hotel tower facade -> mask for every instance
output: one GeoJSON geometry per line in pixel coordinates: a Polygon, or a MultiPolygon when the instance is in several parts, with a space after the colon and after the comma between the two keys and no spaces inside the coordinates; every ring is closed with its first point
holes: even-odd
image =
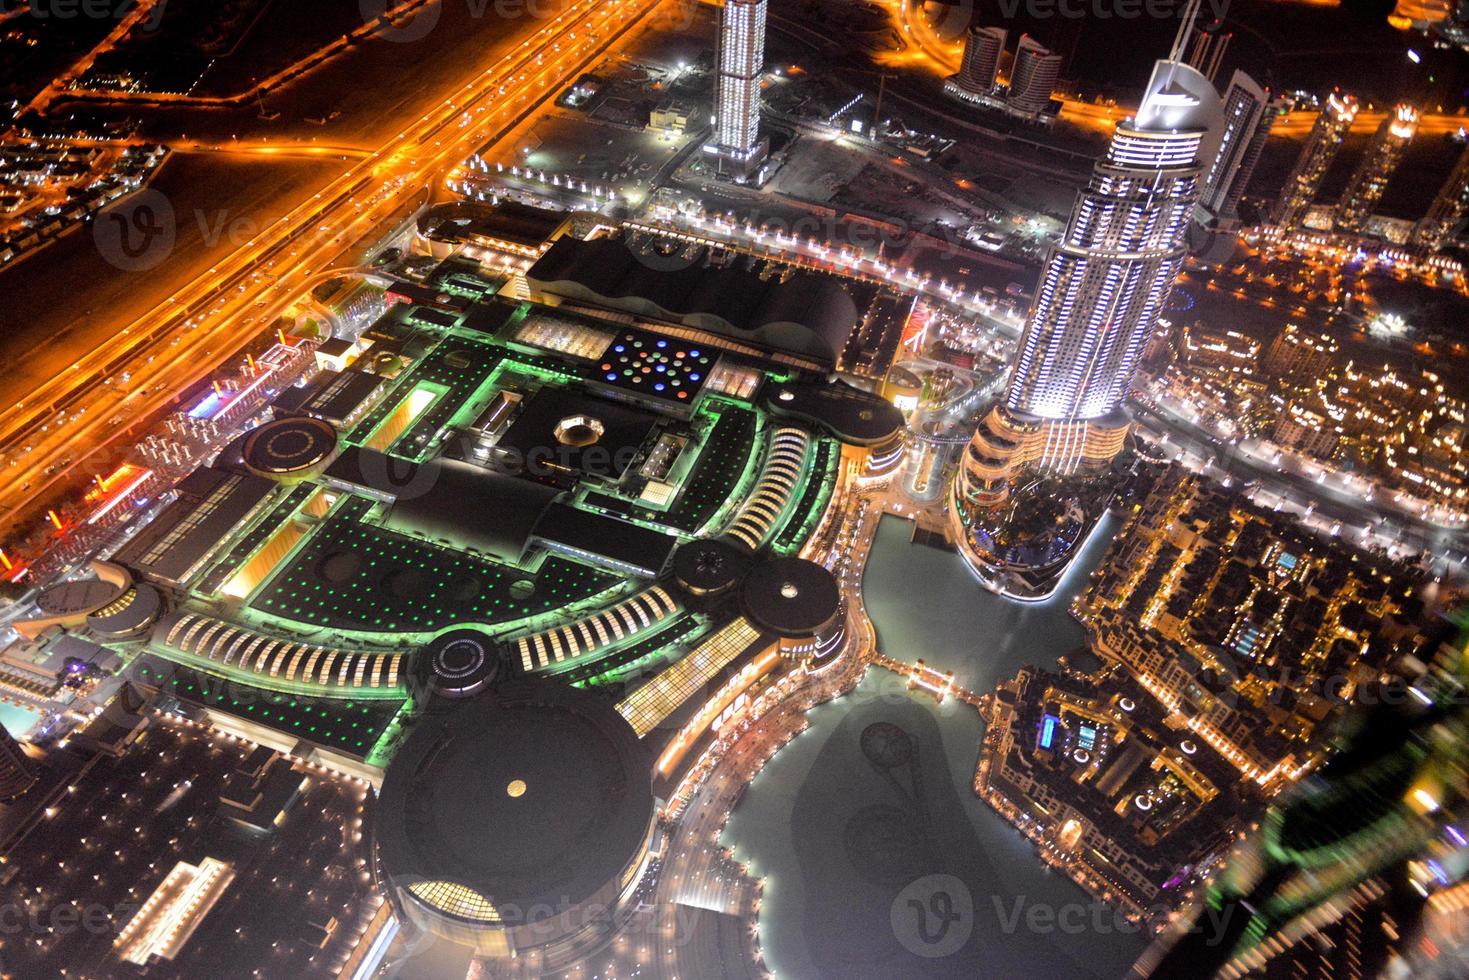
{"type": "Polygon", "coordinates": [[[1155,329],[1186,253],[1185,237],[1201,186],[1201,146],[1220,123],[1220,99],[1206,76],[1180,61],[1175,57],[1157,63],[1137,115],[1118,124],[1105,156],[1096,164],[1089,184],[1079,195],[1066,230],[1050,252],[1022,334],[1007,389],[982,422],[965,451],[951,492],[951,532],[968,561],[986,582],[999,570],[1028,564],[1064,569],[1073,551],[1053,541],[995,553],[999,537],[983,526],[998,515],[1022,476],[1050,477],[1105,469],[1124,448],[1131,422],[1123,407],[1142,348],[1155,329]]]}

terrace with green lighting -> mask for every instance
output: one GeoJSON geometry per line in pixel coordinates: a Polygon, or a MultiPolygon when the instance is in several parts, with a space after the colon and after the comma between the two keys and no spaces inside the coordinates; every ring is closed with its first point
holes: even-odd
{"type": "Polygon", "coordinates": [[[344,699],[270,691],[238,683],[188,666],[173,663],[147,653],[133,665],[136,679],[187,702],[225,711],[297,739],[302,739],[361,758],[368,757],[406,704],[406,698],[344,699]]]}
{"type": "Polygon", "coordinates": [[[782,530],[776,535],[772,543],[773,550],[780,554],[796,553],[815,531],[835,489],[841,458],[839,445],[828,439],[820,439],[815,445],[815,452],[804,477],[802,494],[795,503],[782,530]]]}
{"type": "Polygon", "coordinates": [[[207,627],[178,626],[178,643],[158,634],[132,665],[138,680],[188,700],[381,765],[392,755],[401,723],[415,708],[405,693],[428,661],[418,654],[448,630],[482,633],[504,670],[553,676],[571,685],[621,690],[675,663],[731,622],[730,602],[691,598],[671,582],[671,555],[695,538],[726,534],[743,519],[755,494],[767,495],[761,518],[741,540],[751,554],[796,555],[815,530],[834,493],[842,465],[841,435],[811,412],[782,416],[761,396],[762,386],[825,385],[734,349],[636,324],[496,296],[498,285],[454,268],[414,287],[364,337],[388,349],[346,370],[385,371],[377,400],[341,434],[330,461],[275,488],[257,511],[222,538],[203,575],[174,598],[174,621],[209,619],[207,627]],[[589,419],[598,449],[631,451],[633,463],[604,469],[567,464],[553,474],[495,472],[501,454],[559,439],[559,425],[589,419]],[[387,670],[358,672],[358,657],[387,670]],[[771,466],[784,467],[772,496],[771,466]]]}
{"type": "Polygon", "coordinates": [[[612,648],[591,660],[577,663],[568,669],[547,671],[573,684],[610,683],[628,679],[654,667],[662,661],[672,659],[709,630],[707,622],[698,615],[684,614],[672,618],[655,630],[612,648]]]}
{"type": "Polygon", "coordinates": [[[721,511],[737,499],[739,486],[748,485],[758,467],[757,441],[758,417],[755,411],[728,402],[711,399],[703,410],[704,415],[714,417],[694,466],[669,507],[663,510],[639,506],[630,512],[633,518],[692,535],[710,525],[721,511]]]}
{"type": "Polygon", "coordinates": [[[199,591],[203,593],[214,593],[265,543],[267,539],[303,506],[308,498],[318,489],[313,484],[303,484],[294,488],[261,519],[235,542],[200,582],[199,591]]]}
{"type": "Polygon", "coordinates": [[[369,634],[426,634],[461,623],[509,626],[618,588],[622,577],[555,555],[542,555],[530,568],[520,568],[473,554],[452,550],[368,523],[371,502],[357,497],[336,510],[249,604],[256,612],[288,622],[369,634]]]}
{"type": "Polygon", "coordinates": [[[503,349],[479,339],[455,337],[440,342],[422,359],[398,379],[392,391],[360,421],[347,438],[348,443],[366,443],[406,400],[419,391],[431,397],[428,405],[413,416],[407,429],[393,439],[387,448],[404,458],[421,459],[428,453],[430,440],[458,411],[475,397],[499,366],[504,355],[503,349]]]}

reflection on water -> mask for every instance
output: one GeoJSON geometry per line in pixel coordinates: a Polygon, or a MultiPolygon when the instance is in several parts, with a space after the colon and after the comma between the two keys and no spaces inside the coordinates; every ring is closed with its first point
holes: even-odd
{"type": "MultiPolygon", "coordinates": [[[[724,838],[766,883],[759,933],[767,964],[784,980],[1044,977],[1050,980],[1121,977],[1146,941],[1064,878],[1046,870],[1027,842],[974,795],[972,785],[982,727],[976,710],[954,700],[941,706],[884,670],[872,669],[852,694],[810,712],[811,726],[764,767],[731,817],[724,838]]],[[[1048,665],[1082,645],[1081,631],[1065,612],[1068,600],[1082,585],[1091,566],[1081,569],[1049,604],[1019,605],[985,593],[954,554],[909,544],[907,522],[885,517],[869,562],[865,588],[886,654],[954,670],[963,686],[982,692],[1026,662],[1048,665]]],[[[1108,521],[1082,558],[1097,562],[1116,523],[1108,521]]]]}
{"type": "Polygon", "coordinates": [[[892,515],[882,518],[864,577],[865,600],[884,654],[910,663],[922,658],[928,666],[954,671],[961,687],[982,694],[1026,664],[1053,666],[1057,657],[1083,648],[1083,631],[1067,611],[1071,599],[1084,589],[1088,576],[1102,557],[1118,524],[1116,517],[1104,517],[1053,597],[1043,602],[1027,603],[1004,599],[982,588],[956,553],[909,543],[911,524],[892,515]]]}

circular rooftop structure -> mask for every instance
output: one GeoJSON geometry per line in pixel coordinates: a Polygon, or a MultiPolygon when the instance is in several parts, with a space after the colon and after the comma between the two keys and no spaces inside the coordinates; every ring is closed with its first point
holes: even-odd
{"type": "MultiPolygon", "coordinates": [[[[527,678],[504,682],[482,696],[428,712],[417,723],[387,768],[375,817],[378,871],[402,911],[428,930],[493,956],[553,943],[570,942],[597,923],[633,883],[649,846],[655,811],[649,757],[631,727],[605,698],[551,680],[527,678]]],[[[466,665],[476,658],[456,630],[438,650],[447,665],[466,665]]]]}
{"type": "Polygon", "coordinates": [[[785,637],[794,638],[817,636],[829,630],[840,614],[841,596],[837,581],[826,568],[809,560],[793,557],[771,559],[756,565],[745,577],[742,589],[742,601],[748,615],[759,626],[785,637]]]}
{"type": "Polygon", "coordinates": [[[243,445],[243,458],[246,465],[256,474],[279,479],[306,476],[320,470],[331,461],[337,446],[336,428],[324,421],[308,417],[288,417],[273,420],[258,427],[247,437],[243,445]]]}
{"type": "Polygon", "coordinates": [[[598,419],[589,415],[578,414],[565,417],[554,427],[554,436],[560,444],[577,448],[590,446],[599,442],[606,432],[604,424],[598,419]]]}
{"type": "Polygon", "coordinates": [[[87,618],[87,625],[100,636],[112,639],[121,639],[137,635],[154,623],[164,610],[161,593],[151,585],[144,583],[136,583],[114,600],[89,614],[87,618]]]}
{"type": "Polygon", "coordinates": [[[727,541],[715,538],[692,540],[680,546],[674,553],[672,564],[673,575],[680,586],[692,595],[709,596],[722,594],[736,586],[750,564],[750,556],[745,550],[727,541]]]}
{"type": "Polygon", "coordinates": [[[469,697],[484,689],[498,674],[500,661],[499,651],[494,642],[484,633],[471,629],[455,629],[437,636],[420,652],[418,661],[428,687],[441,696],[456,698],[469,697]]]}
{"type": "Polygon", "coordinates": [[[64,581],[46,588],[37,598],[36,605],[44,616],[66,616],[85,615],[96,611],[124,595],[128,588],[126,584],[95,578],[64,581]]]}

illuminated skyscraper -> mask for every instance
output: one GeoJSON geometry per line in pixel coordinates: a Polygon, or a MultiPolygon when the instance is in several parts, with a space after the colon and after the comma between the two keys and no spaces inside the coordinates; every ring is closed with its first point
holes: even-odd
{"type": "Polygon", "coordinates": [[[11,800],[22,795],[34,785],[37,779],[36,768],[31,759],[27,756],[19,743],[4,727],[0,725],[0,802],[11,800]]]}
{"type": "Polygon", "coordinates": [[[1334,229],[1346,233],[1360,232],[1381,198],[1391,177],[1401,162],[1407,147],[1416,131],[1419,113],[1416,107],[1400,102],[1380,126],[1360,163],[1350,179],[1335,216],[1334,229]]]}
{"type": "Polygon", "coordinates": [[[1012,109],[1028,113],[1040,113],[1047,108],[1059,77],[1062,61],[1061,55],[1051,52],[1028,35],[1022,35],[1018,43],[1010,75],[1007,102],[1012,109]]]}
{"type": "Polygon", "coordinates": [[[1118,124],[1105,158],[1097,163],[1090,184],[1079,196],[1066,231],[1049,256],[1021,341],[1004,405],[1014,412],[1063,423],[1103,418],[1116,410],[1125,397],[1140,347],[1162,309],[1182,261],[1187,220],[1198,191],[1200,142],[1218,109],[1218,99],[1201,74],[1185,65],[1160,61],[1137,117],[1118,124]]]}
{"type": "Polygon", "coordinates": [[[1231,217],[1236,213],[1239,201],[1249,181],[1279,110],[1278,105],[1271,102],[1269,94],[1243,72],[1235,71],[1223,98],[1223,123],[1211,161],[1205,169],[1199,207],[1211,218],[1231,217]]]}
{"type": "MultiPolygon", "coordinates": [[[[980,425],[964,456],[953,490],[950,530],[962,553],[988,585],[1025,565],[1065,569],[1076,541],[1047,540],[1005,545],[1006,532],[996,528],[1017,478],[1023,471],[1046,477],[1105,467],[1123,450],[1131,421],[1122,409],[1143,347],[1154,331],[1184,258],[1186,233],[1199,192],[1201,142],[1218,122],[1221,100],[1205,76],[1179,60],[1180,39],[1171,58],[1157,63],[1137,115],[1118,124],[1105,157],[1096,164],[1089,186],[1080,193],[1065,233],[1050,252],[1021,337],[1007,392],[980,425]]],[[[1022,589],[997,586],[1003,591],[1034,597],[1054,585],[1050,572],[1036,576],[1022,589]]],[[[1092,514],[1086,520],[1066,516],[1065,523],[1074,528],[1095,520],[1092,514]]]]}
{"type": "Polygon", "coordinates": [[[714,141],[708,149],[718,155],[721,170],[742,180],[753,174],[764,160],[768,144],[760,136],[760,85],[764,64],[764,49],[767,0],[726,0],[721,12],[717,60],[718,75],[714,141]]]}
{"type": "Polygon", "coordinates": [[[1443,247],[1455,230],[1469,214],[1469,148],[1460,155],[1456,165],[1437,195],[1426,215],[1419,221],[1414,230],[1412,244],[1427,251],[1436,251],[1443,247]]]}
{"type": "Polygon", "coordinates": [[[1007,34],[1006,29],[995,27],[981,27],[975,24],[966,34],[962,63],[956,79],[959,84],[975,93],[988,93],[994,88],[1000,57],[1004,50],[1007,34]]]}
{"type": "Polygon", "coordinates": [[[1291,172],[1288,176],[1271,217],[1272,223],[1288,230],[1298,226],[1314,199],[1322,180],[1341,147],[1342,141],[1356,117],[1360,105],[1354,97],[1334,91],[1319,115],[1291,172]]]}

